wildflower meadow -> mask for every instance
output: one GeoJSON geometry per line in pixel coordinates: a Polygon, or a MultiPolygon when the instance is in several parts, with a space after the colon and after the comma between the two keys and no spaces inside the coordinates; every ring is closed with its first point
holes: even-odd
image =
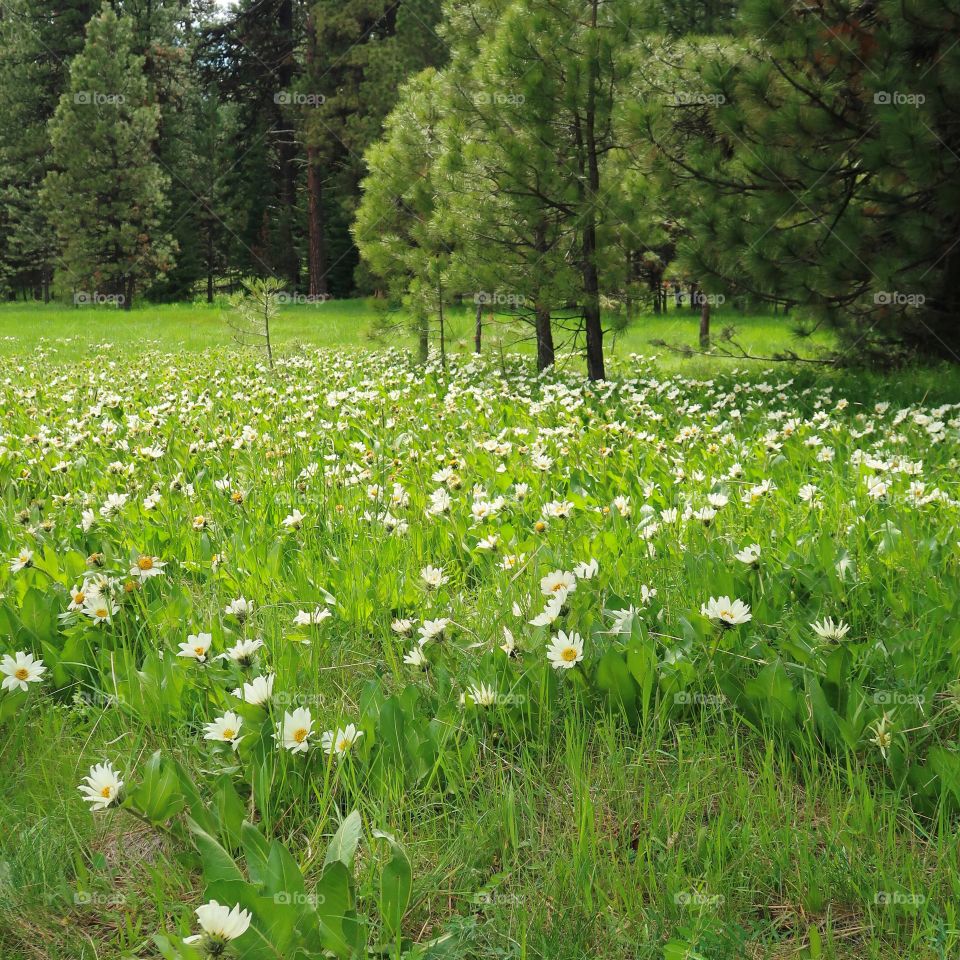
{"type": "Polygon", "coordinates": [[[555,368],[537,375],[526,356],[454,357],[419,366],[400,350],[283,349],[272,371],[258,352],[77,349],[67,341],[8,362],[0,389],[3,571],[0,575],[1,781],[0,940],[5,957],[473,958],[951,957],[957,952],[957,816],[960,811],[957,444],[960,404],[792,367],[717,370],[710,378],[665,371],[635,354],[616,362],[606,381],[555,368]]]}

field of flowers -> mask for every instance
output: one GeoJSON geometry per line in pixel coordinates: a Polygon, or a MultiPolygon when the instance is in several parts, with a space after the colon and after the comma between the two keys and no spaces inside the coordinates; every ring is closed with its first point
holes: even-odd
{"type": "Polygon", "coordinates": [[[619,363],[610,382],[588,385],[573,371],[533,376],[526,358],[468,359],[420,369],[399,352],[289,351],[272,371],[249,353],[79,353],[60,348],[6,363],[0,393],[3,572],[0,581],[0,955],[6,958],[435,958],[953,957],[960,948],[960,744],[960,501],[957,490],[959,405],[784,368],[745,375],[725,368],[709,380],[662,374],[640,357],[619,363]]]}

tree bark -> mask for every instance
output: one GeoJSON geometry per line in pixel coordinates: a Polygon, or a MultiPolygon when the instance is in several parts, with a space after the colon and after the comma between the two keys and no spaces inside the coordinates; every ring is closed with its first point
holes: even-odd
{"type": "MultiPolygon", "coordinates": [[[[293,226],[295,217],[296,151],[293,132],[287,128],[289,121],[278,106],[276,113],[275,133],[278,139],[278,156],[280,180],[279,199],[279,256],[280,272],[296,290],[299,281],[299,263],[294,243],[293,226]]],[[[277,74],[280,88],[289,91],[295,75],[294,0],[282,0],[278,12],[278,30],[283,44],[277,74]]]]}
{"type": "Polygon", "coordinates": [[[597,234],[595,205],[600,189],[599,161],[596,137],[596,102],[599,73],[597,45],[598,8],[599,0],[590,0],[590,22],[587,101],[584,120],[587,157],[587,183],[582,252],[583,256],[584,318],[586,333],[587,372],[589,380],[605,380],[603,349],[603,334],[601,318],[597,258],[597,234]]]}
{"type": "Polygon", "coordinates": [[[538,370],[542,371],[553,365],[555,361],[555,349],[552,334],[552,325],[550,308],[539,303],[535,308],[536,339],[537,345],[537,360],[538,370]]]}
{"type": "MultiPolygon", "coordinates": [[[[319,163],[319,152],[315,144],[307,142],[307,186],[309,249],[308,278],[310,296],[324,298],[328,295],[325,228],[323,209],[323,185],[319,163]]],[[[306,19],[306,55],[307,69],[310,76],[314,75],[317,56],[317,39],[314,19],[311,13],[306,19]]]]}
{"type": "Polygon", "coordinates": [[[421,363],[426,363],[429,355],[429,318],[425,313],[418,318],[418,348],[419,359],[421,363]]]}
{"type": "Polygon", "coordinates": [[[307,146],[308,223],[309,235],[309,294],[313,297],[325,298],[329,293],[327,280],[326,249],[322,204],[323,200],[321,175],[318,163],[318,152],[315,146],[307,146]]]}
{"type": "Polygon", "coordinates": [[[707,296],[701,293],[701,309],[699,331],[699,342],[701,349],[709,349],[710,345],[710,304],[707,296]]]}
{"type": "Polygon", "coordinates": [[[482,350],[482,331],[483,327],[482,320],[482,311],[483,307],[481,303],[476,304],[475,329],[475,335],[474,339],[475,353],[480,354],[482,350]]]}

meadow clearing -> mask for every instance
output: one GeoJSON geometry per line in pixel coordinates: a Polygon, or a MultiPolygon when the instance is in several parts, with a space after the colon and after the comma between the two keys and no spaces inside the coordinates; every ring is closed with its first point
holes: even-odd
{"type": "MultiPolygon", "coordinates": [[[[257,352],[235,348],[217,310],[183,306],[119,312],[12,306],[0,311],[0,466],[3,561],[0,583],[0,956],[32,958],[424,958],[948,958],[960,951],[960,846],[958,444],[960,380],[933,368],[884,377],[805,366],[655,355],[650,338],[695,340],[693,316],[643,319],[615,344],[606,381],[585,382],[579,357],[538,375],[529,354],[488,342],[475,358],[468,312],[458,315],[448,365],[414,363],[409,333],[379,339],[362,303],[282,312],[274,371],[257,352]]],[[[783,328],[764,318],[740,319],[745,341],[759,351],[784,342],[783,328]]]]}

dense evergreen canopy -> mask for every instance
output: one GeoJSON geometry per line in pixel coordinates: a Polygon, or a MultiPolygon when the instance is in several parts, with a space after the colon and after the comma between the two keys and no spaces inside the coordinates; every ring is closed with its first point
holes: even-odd
{"type": "Polygon", "coordinates": [[[553,363],[557,339],[585,344],[589,376],[604,377],[603,333],[631,319],[640,303],[663,309],[668,289],[779,307],[808,328],[825,321],[840,329],[843,359],[896,358],[918,354],[957,360],[960,348],[954,312],[959,271],[958,14],[946,0],[815,0],[798,6],[785,0],[301,0],[240,0],[225,10],[209,0],[6,1],[0,16],[0,287],[9,298],[69,298],[83,292],[166,300],[216,296],[249,276],[276,277],[291,291],[314,297],[380,294],[404,307],[428,347],[446,302],[474,302],[480,315],[498,313],[529,324],[542,368],[553,363]]]}

